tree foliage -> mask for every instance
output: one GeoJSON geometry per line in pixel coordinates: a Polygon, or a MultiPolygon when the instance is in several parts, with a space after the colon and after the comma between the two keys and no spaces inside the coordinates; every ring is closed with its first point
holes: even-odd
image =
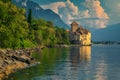
{"type": "Polygon", "coordinates": [[[31,24],[32,18],[32,10],[30,8],[29,11],[27,19],[28,23],[31,24]]]}
{"type": "Polygon", "coordinates": [[[39,46],[53,46],[57,44],[67,44],[69,43],[68,36],[68,32],[67,34],[66,30],[60,28],[54,27],[53,23],[51,21],[47,21],[43,19],[41,19],[37,20],[32,18],[32,12],[30,8],[29,11],[27,19],[26,20],[25,13],[26,11],[24,9],[20,8],[17,7],[10,2],[10,0],[1,0],[0,3],[0,47],[3,48],[25,48],[39,46]]]}

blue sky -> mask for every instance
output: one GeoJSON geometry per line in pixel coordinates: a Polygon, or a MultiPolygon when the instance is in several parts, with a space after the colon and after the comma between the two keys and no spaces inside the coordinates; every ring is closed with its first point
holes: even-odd
{"type": "Polygon", "coordinates": [[[98,29],[107,27],[107,25],[110,25],[120,23],[120,0],[31,0],[35,2],[36,2],[42,6],[42,8],[46,9],[50,9],[52,10],[59,15],[60,15],[61,19],[66,23],[69,25],[71,22],[75,20],[76,21],[81,25],[89,28],[96,28],[98,29]]]}

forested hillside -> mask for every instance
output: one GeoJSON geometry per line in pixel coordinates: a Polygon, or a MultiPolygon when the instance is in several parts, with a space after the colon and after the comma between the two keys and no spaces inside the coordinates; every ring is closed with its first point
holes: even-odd
{"type": "Polygon", "coordinates": [[[0,0],[0,48],[14,48],[12,49],[21,48],[29,48],[39,46],[53,46],[57,44],[68,44],[69,42],[68,38],[68,34],[65,30],[61,28],[55,27],[51,21],[47,21],[43,19],[41,19],[37,20],[32,17],[32,11],[33,10],[29,9],[28,17],[26,17],[26,10],[21,8],[16,7],[15,5],[11,3],[11,0],[0,0]]]}

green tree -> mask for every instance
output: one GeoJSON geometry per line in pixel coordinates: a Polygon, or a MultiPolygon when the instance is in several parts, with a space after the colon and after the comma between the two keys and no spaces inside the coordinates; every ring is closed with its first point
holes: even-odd
{"type": "Polygon", "coordinates": [[[1,10],[0,15],[0,37],[1,35],[0,40],[0,45],[1,43],[0,47],[5,48],[19,48],[24,47],[25,44],[24,43],[25,40],[27,40],[28,32],[29,32],[28,28],[28,24],[24,15],[25,15],[25,10],[20,8],[18,8],[10,2],[6,2],[0,1],[0,12],[1,10]]]}
{"type": "Polygon", "coordinates": [[[57,43],[58,44],[69,44],[69,36],[65,29],[57,27],[55,29],[56,34],[54,35],[56,35],[57,43]]]}
{"type": "Polygon", "coordinates": [[[47,21],[47,22],[46,26],[49,27],[53,27],[54,26],[52,21],[47,21]]]}
{"type": "Polygon", "coordinates": [[[28,12],[27,20],[25,15],[26,11],[24,9],[16,7],[15,5],[10,2],[10,0],[0,0],[0,48],[14,48],[12,49],[21,48],[25,48],[39,46],[53,46],[57,44],[67,44],[69,43],[68,34],[65,29],[54,27],[53,23],[51,21],[47,21],[43,19],[39,19],[37,20],[33,18],[32,17],[32,11],[33,10],[29,9],[29,14],[28,12]]]}
{"type": "Polygon", "coordinates": [[[27,20],[30,25],[31,25],[32,19],[32,11],[33,10],[29,9],[27,20]]]}

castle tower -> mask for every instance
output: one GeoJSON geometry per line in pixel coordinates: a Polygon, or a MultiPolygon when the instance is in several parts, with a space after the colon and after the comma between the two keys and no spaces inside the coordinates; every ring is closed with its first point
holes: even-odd
{"type": "Polygon", "coordinates": [[[71,23],[71,30],[72,32],[76,32],[76,31],[78,28],[79,24],[78,23],[74,21],[74,22],[71,23]]]}

